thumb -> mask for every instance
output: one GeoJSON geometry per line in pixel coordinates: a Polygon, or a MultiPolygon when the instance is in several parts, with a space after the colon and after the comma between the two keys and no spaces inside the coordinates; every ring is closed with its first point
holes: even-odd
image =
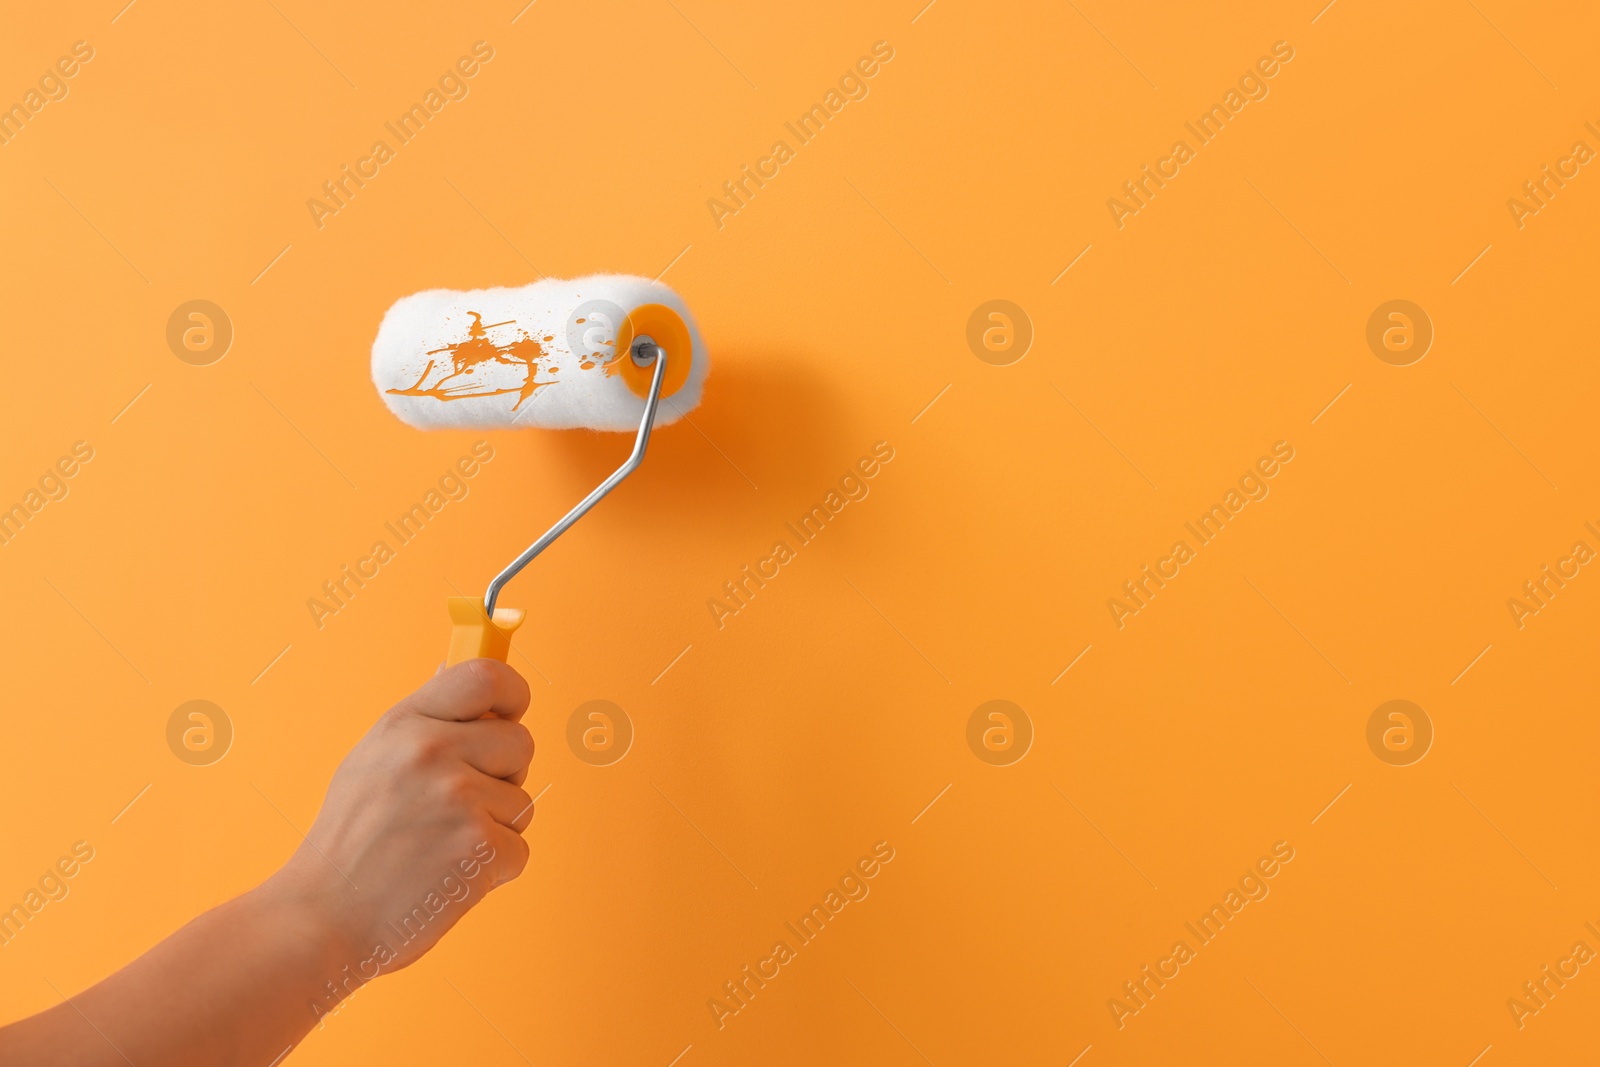
{"type": "Polygon", "coordinates": [[[443,667],[426,683],[402,702],[402,706],[425,717],[449,721],[471,721],[489,714],[511,721],[519,721],[529,705],[530,693],[527,683],[516,671],[501,661],[475,658],[450,667],[443,667]]]}

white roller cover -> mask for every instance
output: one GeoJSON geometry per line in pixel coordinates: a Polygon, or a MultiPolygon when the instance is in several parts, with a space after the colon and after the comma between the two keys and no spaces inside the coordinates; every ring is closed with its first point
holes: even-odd
{"type": "Polygon", "coordinates": [[[643,278],[623,275],[595,275],[573,280],[546,279],[523,287],[462,290],[435,289],[406,296],[390,306],[372,348],[372,377],[385,404],[404,422],[420,428],[584,428],[621,431],[636,430],[645,404],[607,364],[614,358],[614,342],[625,315],[640,305],[661,304],[674,309],[688,327],[694,354],[686,383],[659,406],[657,424],[671,423],[698,404],[709,365],[703,342],[684,301],[669,286],[643,278]]]}

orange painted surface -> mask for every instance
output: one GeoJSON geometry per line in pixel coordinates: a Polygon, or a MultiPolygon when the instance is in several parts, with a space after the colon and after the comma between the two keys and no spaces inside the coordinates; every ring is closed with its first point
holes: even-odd
{"type": "Polygon", "coordinates": [[[390,416],[368,378],[372,336],[397,295],[617,271],[661,277],[686,297],[715,363],[701,407],[654,436],[644,467],[505,590],[528,614],[509,655],[533,685],[533,862],[418,965],[358,991],[288,1063],[805,1065],[1265,1063],[1547,1065],[1592,1059],[1600,1001],[1600,883],[1596,799],[1600,504],[1595,448],[1594,243],[1600,228],[1600,84],[1591,4],[1270,2],[1153,9],[1109,3],[634,3],[180,4],[20,5],[0,37],[0,106],[24,105],[23,128],[0,124],[7,369],[0,404],[0,599],[10,616],[0,663],[0,905],[39,903],[0,954],[0,1001],[8,1018],[48,1007],[276,868],[299,842],[336,764],[383,710],[434,672],[450,632],[440,599],[473,594],[626,454],[621,434],[416,432],[390,416]]]}

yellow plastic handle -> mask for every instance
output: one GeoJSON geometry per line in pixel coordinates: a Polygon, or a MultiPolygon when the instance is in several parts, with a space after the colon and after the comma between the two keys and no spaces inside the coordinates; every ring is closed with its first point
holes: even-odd
{"type": "Polygon", "coordinates": [[[487,615],[483,599],[471,597],[448,597],[447,602],[452,624],[452,632],[446,665],[451,666],[473,658],[489,658],[505,662],[509,653],[511,634],[524,622],[525,614],[523,610],[497,607],[492,622],[487,615]]]}

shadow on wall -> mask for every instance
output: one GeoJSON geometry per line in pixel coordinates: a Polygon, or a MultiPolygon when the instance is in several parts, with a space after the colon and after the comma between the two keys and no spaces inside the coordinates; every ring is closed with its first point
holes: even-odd
{"type": "MultiPolygon", "coordinates": [[[[654,430],[644,464],[606,503],[643,524],[667,516],[701,515],[736,504],[740,495],[780,490],[774,499],[781,504],[788,487],[811,492],[813,458],[845,430],[848,412],[817,372],[812,360],[794,351],[751,349],[717,351],[701,404],[681,420],[654,430]]],[[[562,486],[575,503],[627,458],[633,434],[589,431],[542,431],[507,437],[505,450],[538,481],[562,486]]]]}

